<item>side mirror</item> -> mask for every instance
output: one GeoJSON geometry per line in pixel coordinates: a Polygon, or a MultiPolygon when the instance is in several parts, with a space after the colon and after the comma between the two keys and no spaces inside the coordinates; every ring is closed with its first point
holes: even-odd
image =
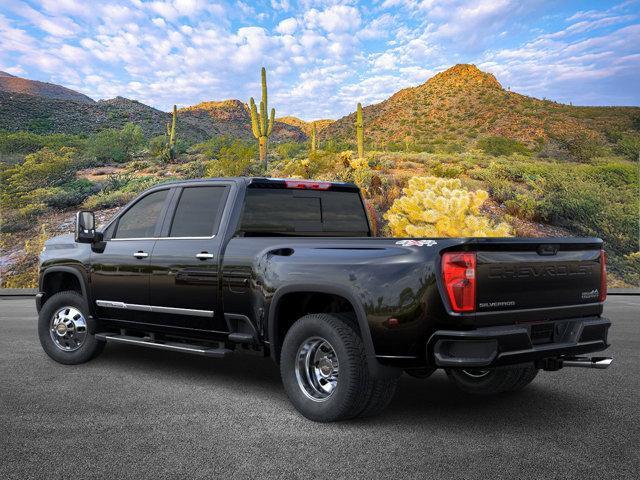
{"type": "Polygon", "coordinates": [[[96,241],[95,216],[93,212],[89,211],[80,211],[76,213],[75,236],[75,241],[79,243],[92,243],[96,241]]]}

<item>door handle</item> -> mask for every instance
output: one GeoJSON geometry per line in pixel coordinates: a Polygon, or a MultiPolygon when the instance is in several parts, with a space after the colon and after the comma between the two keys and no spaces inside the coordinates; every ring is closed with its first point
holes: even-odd
{"type": "Polygon", "coordinates": [[[146,258],[150,255],[147,252],[139,251],[133,254],[134,258],[135,257],[139,259],[146,258]]]}
{"type": "Polygon", "coordinates": [[[196,258],[197,258],[201,260],[210,259],[214,257],[214,255],[210,253],[206,252],[203,252],[196,254],[196,258]]]}

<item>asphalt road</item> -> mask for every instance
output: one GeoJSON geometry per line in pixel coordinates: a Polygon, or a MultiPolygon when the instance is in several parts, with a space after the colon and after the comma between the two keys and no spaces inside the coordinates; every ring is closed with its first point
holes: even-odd
{"type": "Polygon", "coordinates": [[[530,387],[517,394],[482,399],[457,392],[441,372],[426,381],[402,376],[396,398],[381,417],[336,424],[315,424],[298,415],[288,402],[281,387],[278,370],[269,359],[239,356],[221,360],[112,344],[96,360],[80,366],[65,366],[52,362],[41,349],[36,334],[36,314],[32,299],[0,299],[0,475],[3,479],[52,478],[318,478],[371,478],[506,479],[537,478],[606,479],[638,478],[640,468],[640,296],[609,298],[605,312],[614,322],[610,334],[612,367],[604,371],[568,368],[554,373],[542,372],[530,387]]]}

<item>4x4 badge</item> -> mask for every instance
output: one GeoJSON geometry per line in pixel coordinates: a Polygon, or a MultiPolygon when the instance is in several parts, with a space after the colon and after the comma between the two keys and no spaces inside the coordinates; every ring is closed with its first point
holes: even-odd
{"type": "Polygon", "coordinates": [[[436,245],[438,243],[434,240],[429,240],[400,240],[394,243],[407,247],[408,246],[425,246],[425,245],[429,247],[436,245]]]}

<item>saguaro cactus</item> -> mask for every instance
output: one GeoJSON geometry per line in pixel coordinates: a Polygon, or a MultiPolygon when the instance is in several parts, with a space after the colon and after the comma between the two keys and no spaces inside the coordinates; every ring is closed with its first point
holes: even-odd
{"type": "Polygon", "coordinates": [[[357,138],[358,158],[363,161],[364,158],[364,141],[363,122],[362,107],[360,102],[357,105],[356,122],[355,122],[357,138]]]}
{"type": "Polygon", "coordinates": [[[316,123],[312,121],[311,131],[310,148],[311,152],[315,152],[317,148],[317,134],[316,123]]]}
{"type": "Polygon", "coordinates": [[[264,163],[265,167],[267,166],[267,145],[268,139],[271,134],[273,127],[275,115],[275,109],[272,107],[269,119],[267,116],[267,94],[266,71],[263,66],[261,70],[262,92],[262,99],[260,102],[260,112],[258,113],[253,97],[250,98],[250,111],[253,136],[259,141],[259,153],[260,161],[264,163]]]}
{"type": "Polygon", "coordinates": [[[172,120],[166,124],[166,140],[167,156],[170,161],[174,161],[177,155],[176,142],[176,132],[175,134],[177,115],[177,108],[175,104],[173,107],[172,120]]]}

